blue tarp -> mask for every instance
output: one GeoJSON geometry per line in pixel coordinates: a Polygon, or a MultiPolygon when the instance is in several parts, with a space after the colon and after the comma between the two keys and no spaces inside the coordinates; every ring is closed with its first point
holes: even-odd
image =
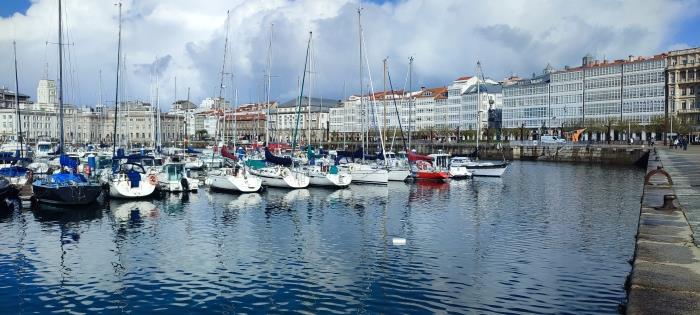
{"type": "Polygon", "coordinates": [[[186,153],[195,154],[199,154],[203,152],[196,150],[191,147],[188,147],[186,151],[186,153]]]}
{"type": "Polygon", "coordinates": [[[28,169],[24,167],[16,166],[12,166],[8,167],[0,168],[0,176],[9,177],[21,177],[26,176],[28,169]]]}
{"type": "Polygon", "coordinates": [[[67,167],[71,169],[76,170],[79,162],[72,158],[67,155],[61,155],[60,158],[60,163],[61,167],[67,167]]]}
{"type": "Polygon", "coordinates": [[[54,174],[49,176],[49,181],[54,183],[63,184],[71,182],[76,182],[83,183],[87,182],[87,180],[82,174],[68,173],[60,173],[58,174],[54,174]]]}
{"type": "Polygon", "coordinates": [[[127,176],[131,184],[131,186],[132,188],[139,187],[140,179],[141,181],[141,176],[139,172],[132,170],[131,170],[127,172],[127,176]]]}

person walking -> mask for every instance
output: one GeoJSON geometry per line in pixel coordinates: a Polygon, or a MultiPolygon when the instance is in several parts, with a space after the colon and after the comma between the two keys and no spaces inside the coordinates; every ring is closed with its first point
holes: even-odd
{"type": "Polygon", "coordinates": [[[673,144],[673,148],[676,149],[678,149],[679,141],[678,137],[677,136],[674,140],[673,144]]]}

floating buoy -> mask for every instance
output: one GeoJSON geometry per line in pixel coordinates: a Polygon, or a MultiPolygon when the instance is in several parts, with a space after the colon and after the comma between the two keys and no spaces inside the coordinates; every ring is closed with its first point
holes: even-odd
{"type": "Polygon", "coordinates": [[[393,237],[392,240],[392,244],[396,246],[401,246],[406,245],[406,239],[404,238],[397,237],[393,237]]]}

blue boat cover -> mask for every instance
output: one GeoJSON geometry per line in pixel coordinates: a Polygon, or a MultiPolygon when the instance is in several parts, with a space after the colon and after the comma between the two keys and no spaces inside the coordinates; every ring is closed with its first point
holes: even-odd
{"type": "Polygon", "coordinates": [[[86,183],[87,179],[81,174],[69,173],[61,173],[57,174],[54,174],[49,176],[50,180],[49,181],[54,183],[63,184],[71,182],[86,183]]]}
{"type": "Polygon", "coordinates": [[[75,160],[68,156],[64,154],[60,156],[60,163],[61,167],[67,167],[71,169],[76,170],[78,165],[78,161],[75,160]]]}
{"type": "Polygon", "coordinates": [[[274,155],[266,148],[265,149],[265,157],[266,161],[275,164],[283,166],[288,166],[286,167],[292,166],[293,163],[291,158],[289,157],[278,157],[274,155]]]}
{"type": "Polygon", "coordinates": [[[132,189],[133,188],[138,187],[141,179],[140,173],[136,171],[132,170],[130,170],[127,172],[127,176],[131,184],[132,189]]]}
{"type": "Polygon", "coordinates": [[[203,152],[193,149],[191,146],[187,148],[186,153],[195,154],[199,154],[203,152]]]}
{"type": "Polygon", "coordinates": [[[9,177],[21,177],[26,176],[28,169],[24,167],[18,166],[12,166],[8,167],[0,168],[0,176],[9,177]]]}

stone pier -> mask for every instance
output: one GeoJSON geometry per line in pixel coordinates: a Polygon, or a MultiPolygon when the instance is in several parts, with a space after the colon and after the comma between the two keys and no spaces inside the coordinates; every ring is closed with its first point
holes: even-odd
{"type": "Polygon", "coordinates": [[[700,314],[700,249],[697,244],[700,239],[700,147],[690,147],[688,151],[661,149],[650,152],[648,164],[647,174],[654,173],[645,184],[641,201],[641,208],[633,267],[628,284],[628,299],[626,307],[626,314],[700,314]],[[670,209],[663,209],[665,195],[670,209]]]}

